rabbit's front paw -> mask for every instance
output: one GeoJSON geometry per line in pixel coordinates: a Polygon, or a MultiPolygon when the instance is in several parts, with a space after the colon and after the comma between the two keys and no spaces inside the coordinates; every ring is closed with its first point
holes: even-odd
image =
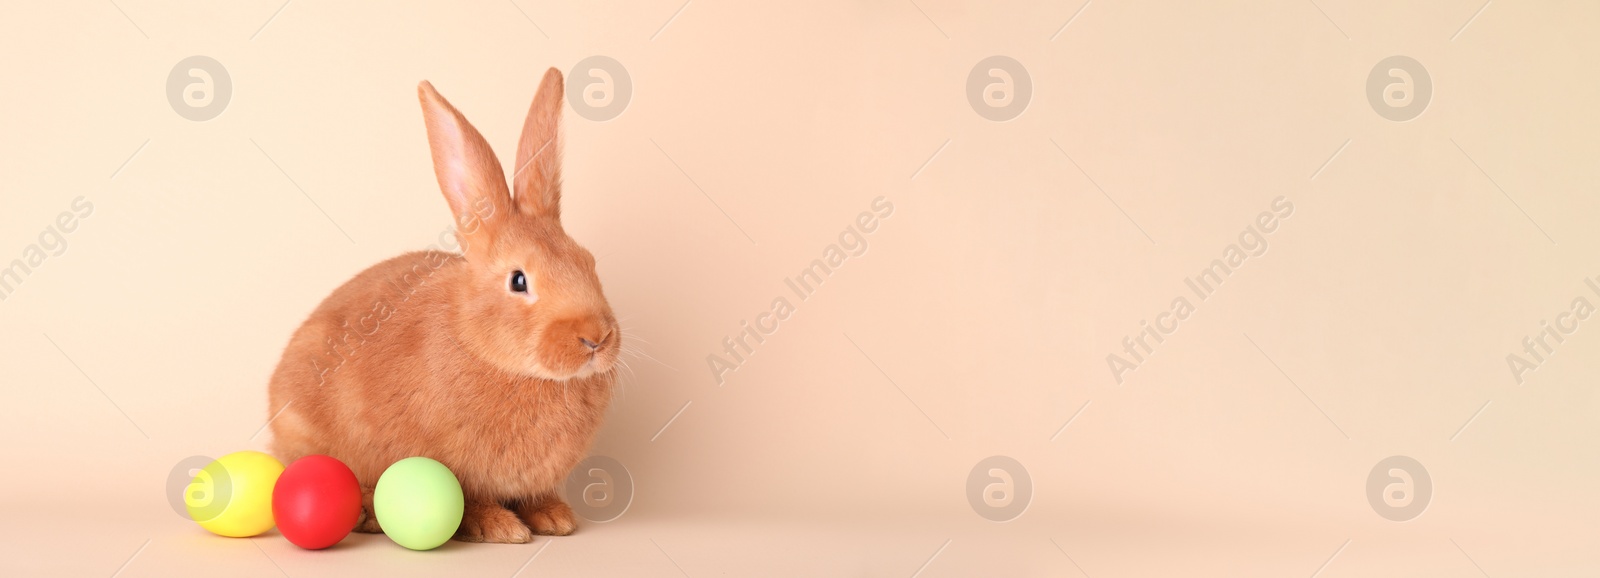
{"type": "Polygon", "coordinates": [[[465,542],[510,543],[526,543],[531,541],[533,534],[517,515],[496,502],[470,501],[466,503],[461,524],[454,539],[465,542]]]}
{"type": "Polygon", "coordinates": [[[574,533],[577,527],[576,518],[570,507],[559,498],[553,495],[548,495],[517,504],[517,512],[522,521],[538,535],[557,536],[565,536],[574,533]]]}
{"type": "Polygon", "coordinates": [[[353,531],[360,533],[383,533],[382,529],[373,513],[374,512],[373,499],[373,488],[362,486],[363,498],[363,503],[360,520],[353,531]]]}

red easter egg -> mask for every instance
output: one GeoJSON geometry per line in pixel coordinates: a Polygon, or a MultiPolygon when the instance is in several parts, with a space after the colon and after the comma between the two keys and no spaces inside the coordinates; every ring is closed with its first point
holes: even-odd
{"type": "Polygon", "coordinates": [[[362,508],[362,495],[358,481],[351,469],[337,459],[324,455],[310,455],[297,460],[288,466],[278,478],[272,495],[272,510],[276,524],[281,534],[293,544],[306,549],[323,549],[338,543],[353,530],[359,520],[362,508]]]}

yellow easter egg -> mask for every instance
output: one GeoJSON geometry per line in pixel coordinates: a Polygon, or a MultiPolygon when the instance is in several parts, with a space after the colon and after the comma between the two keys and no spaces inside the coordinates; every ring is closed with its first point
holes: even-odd
{"type": "Polygon", "coordinates": [[[285,468],[278,460],[264,453],[253,451],[241,451],[226,455],[212,462],[200,471],[185,489],[184,500],[188,513],[202,528],[219,535],[230,537],[251,537],[265,532],[273,528],[272,495],[276,481],[285,468]]]}

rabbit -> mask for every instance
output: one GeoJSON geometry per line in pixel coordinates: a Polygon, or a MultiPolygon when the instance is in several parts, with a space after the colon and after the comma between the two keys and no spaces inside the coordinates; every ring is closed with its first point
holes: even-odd
{"type": "Polygon", "coordinates": [[[577,529],[574,513],[558,494],[568,473],[586,454],[614,393],[622,334],[596,274],[594,256],[565,233],[560,220],[560,124],[564,91],[562,74],[553,67],[545,73],[522,130],[510,191],[497,158],[479,132],[425,80],[417,86],[438,183],[454,216],[461,254],[425,250],[397,256],[363,271],[330,294],[293,335],[269,382],[273,452],[286,463],[310,454],[327,454],[349,465],[364,488],[364,516],[355,531],[382,532],[381,522],[372,509],[372,489],[387,466],[410,456],[438,459],[459,478],[465,501],[464,516],[454,538],[466,542],[527,543],[536,535],[569,535],[577,529]]]}

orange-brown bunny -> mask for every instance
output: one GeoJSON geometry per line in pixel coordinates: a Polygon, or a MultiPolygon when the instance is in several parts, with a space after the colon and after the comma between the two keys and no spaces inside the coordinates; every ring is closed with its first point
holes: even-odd
{"type": "Polygon", "coordinates": [[[461,481],[467,505],[458,540],[511,543],[528,542],[533,534],[568,535],[576,529],[573,513],[557,494],[567,474],[587,452],[612,394],[622,336],[603,293],[592,255],[564,232],[560,221],[559,126],[564,91],[561,73],[553,68],[545,74],[521,134],[510,191],[495,154],[475,128],[425,81],[418,88],[438,182],[456,219],[462,254],[429,251],[404,254],[367,269],[333,292],[294,334],[268,386],[276,455],[286,463],[309,454],[328,454],[350,465],[368,493],[366,515],[358,531],[381,532],[381,521],[372,514],[370,491],[388,465],[411,456],[428,456],[448,466],[461,481]]]}

